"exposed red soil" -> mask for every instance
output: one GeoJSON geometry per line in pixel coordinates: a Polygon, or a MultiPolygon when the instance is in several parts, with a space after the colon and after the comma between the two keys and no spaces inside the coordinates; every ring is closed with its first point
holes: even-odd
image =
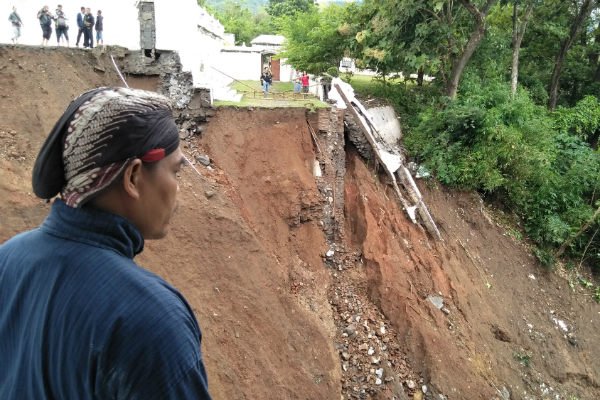
{"type": "MultiPolygon", "coordinates": [[[[337,399],[348,393],[340,346],[344,342],[334,293],[350,292],[370,314],[380,314],[391,332],[390,347],[397,348],[395,372],[405,374],[363,398],[392,398],[397,383],[413,398],[419,398],[422,384],[430,388],[424,398],[433,398],[432,391],[453,399],[501,399],[502,387],[509,391],[512,399],[600,399],[600,307],[576,285],[571,289],[566,279],[539,266],[526,245],[507,234],[475,194],[450,191],[430,183],[419,182],[426,200],[445,240],[436,243],[420,227],[411,223],[375,170],[347,146],[345,209],[346,250],[360,255],[350,268],[338,272],[324,266],[323,257],[328,248],[319,223],[321,199],[312,171],[315,152],[305,120],[305,111],[296,109],[253,110],[219,109],[201,136],[184,143],[184,152],[200,149],[214,160],[210,169],[197,164],[200,176],[190,169],[182,172],[179,208],[167,239],[150,242],[137,261],[180,289],[193,307],[204,333],[203,349],[214,399],[337,399]],[[426,297],[441,294],[448,313],[440,311],[426,297]],[[567,323],[570,336],[561,330],[553,318],[567,323]],[[406,389],[407,379],[415,380],[418,388],[406,389]]],[[[94,71],[89,53],[83,51],[0,47],[0,243],[20,231],[38,226],[50,207],[31,194],[30,173],[39,146],[72,97],[90,87],[120,84],[115,73],[94,71]]],[[[148,88],[152,81],[132,81],[130,85],[148,88]]]]}

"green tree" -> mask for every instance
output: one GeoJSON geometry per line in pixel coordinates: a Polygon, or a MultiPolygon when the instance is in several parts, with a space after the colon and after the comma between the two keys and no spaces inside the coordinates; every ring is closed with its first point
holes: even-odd
{"type": "Polygon", "coordinates": [[[584,25],[586,20],[590,15],[595,5],[595,0],[583,0],[581,4],[577,8],[567,36],[562,40],[559,51],[555,59],[555,63],[550,81],[549,90],[549,100],[548,107],[552,110],[554,110],[557,104],[559,83],[564,61],[571,46],[584,25]]]}
{"type": "Polygon", "coordinates": [[[316,74],[324,73],[329,68],[338,66],[352,37],[347,22],[356,6],[351,4],[343,6],[333,4],[321,10],[313,7],[309,11],[291,16],[285,16],[280,18],[281,33],[285,36],[284,51],[280,54],[280,58],[287,58],[287,62],[297,69],[316,74]]]}
{"type": "Polygon", "coordinates": [[[260,34],[267,33],[274,33],[270,23],[270,18],[266,13],[262,12],[254,14],[247,8],[240,5],[239,2],[232,0],[226,0],[215,12],[215,16],[224,26],[226,32],[235,34],[235,43],[239,45],[243,43],[249,44],[251,40],[260,34]]]}
{"type": "Polygon", "coordinates": [[[497,0],[481,0],[477,2],[469,0],[459,0],[456,4],[452,1],[428,0],[366,0],[363,6],[357,34],[354,55],[364,66],[376,69],[382,73],[407,69],[417,71],[422,75],[423,71],[429,69],[441,79],[450,98],[456,97],[460,80],[470,59],[484,37],[486,29],[486,20],[488,13],[497,0]]]}
{"type": "Polygon", "coordinates": [[[525,6],[525,9],[521,17],[519,11],[519,5],[520,1],[514,0],[513,4],[512,23],[512,52],[511,75],[511,93],[514,98],[516,94],[518,79],[519,57],[521,45],[528,22],[533,12],[534,5],[534,1],[530,0],[525,6]]]}
{"type": "Polygon", "coordinates": [[[284,16],[292,16],[299,13],[304,13],[309,11],[315,9],[314,1],[310,0],[269,0],[266,9],[268,14],[276,18],[284,16]]]}
{"type": "Polygon", "coordinates": [[[443,27],[437,14],[421,7],[427,2],[405,1],[399,3],[395,1],[366,1],[356,17],[354,40],[351,44],[352,56],[356,58],[357,65],[362,68],[368,68],[379,72],[383,77],[390,72],[397,72],[402,71],[406,73],[419,72],[419,84],[422,84],[422,77],[425,72],[431,74],[438,71],[440,55],[443,51],[440,39],[443,34],[443,27]]]}
{"type": "Polygon", "coordinates": [[[475,3],[468,0],[458,0],[467,10],[472,17],[473,26],[471,27],[469,37],[462,47],[459,52],[452,57],[452,68],[447,86],[447,95],[451,98],[455,98],[457,93],[460,80],[464,70],[467,64],[483,38],[485,34],[486,26],[486,18],[490,9],[497,0],[486,0],[479,8],[475,3]]]}

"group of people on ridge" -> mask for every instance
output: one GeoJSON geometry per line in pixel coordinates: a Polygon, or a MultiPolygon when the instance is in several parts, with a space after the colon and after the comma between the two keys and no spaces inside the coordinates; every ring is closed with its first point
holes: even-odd
{"type": "MultiPolygon", "coordinates": [[[[61,42],[69,47],[69,37],[68,33],[69,27],[68,20],[61,4],[59,4],[53,15],[46,4],[36,15],[42,31],[42,46],[46,46],[52,34],[52,27],[53,23],[56,31],[57,45],[60,46],[61,42]]],[[[77,21],[78,31],[76,45],[78,47],[82,34],[84,38],[83,43],[83,48],[93,48],[94,40],[93,30],[96,30],[96,43],[103,46],[103,18],[102,11],[98,10],[95,18],[90,9],[91,8],[81,7],[81,11],[77,15],[77,21]]],[[[12,43],[17,44],[21,34],[21,29],[23,22],[15,7],[13,7],[12,13],[8,16],[13,28],[12,43]]]]}

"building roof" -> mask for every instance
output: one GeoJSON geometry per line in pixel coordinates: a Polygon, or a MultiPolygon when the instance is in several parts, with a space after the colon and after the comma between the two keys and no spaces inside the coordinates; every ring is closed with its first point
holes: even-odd
{"type": "Polygon", "coordinates": [[[273,45],[280,46],[284,43],[285,37],[280,35],[268,35],[264,34],[258,36],[251,41],[252,46],[253,45],[273,45]]]}

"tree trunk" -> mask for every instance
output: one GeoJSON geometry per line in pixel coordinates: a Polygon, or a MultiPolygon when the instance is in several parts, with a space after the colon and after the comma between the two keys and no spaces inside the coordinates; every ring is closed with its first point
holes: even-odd
{"type": "Polygon", "coordinates": [[[553,111],[556,107],[558,96],[559,83],[563,65],[568,51],[577,35],[586,18],[590,15],[595,2],[594,0],[583,0],[583,2],[580,9],[572,23],[568,37],[562,42],[559,52],[556,57],[555,64],[552,74],[549,87],[549,97],[548,108],[553,111]]]}
{"type": "Polygon", "coordinates": [[[417,86],[423,86],[424,76],[424,67],[420,66],[418,70],[417,81],[417,86]]]}
{"type": "Polygon", "coordinates": [[[480,11],[470,0],[459,0],[462,5],[467,9],[476,20],[475,27],[461,55],[453,61],[451,74],[446,89],[447,95],[452,99],[456,98],[459,83],[465,67],[484,36],[486,27],[485,24],[485,19],[490,8],[497,0],[487,0],[480,11]]]}
{"type": "MultiPolygon", "coordinates": [[[[596,67],[594,75],[594,81],[599,83],[600,79],[600,51],[596,50],[595,52],[590,55],[590,60],[592,64],[596,67]]],[[[600,43],[600,27],[596,28],[595,37],[594,36],[595,43],[600,43]]]]}
{"type": "Polygon", "coordinates": [[[513,8],[513,34],[512,43],[513,47],[512,58],[511,81],[511,95],[514,97],[516,93],[518,82],[519,54],[521,45],[529,18],[530,18],[533,10],[533,2],[528,4],[521,26],[519,28],[518,19],[518,14],[517,10],[519,4],[515,1],[513,8]]]}

